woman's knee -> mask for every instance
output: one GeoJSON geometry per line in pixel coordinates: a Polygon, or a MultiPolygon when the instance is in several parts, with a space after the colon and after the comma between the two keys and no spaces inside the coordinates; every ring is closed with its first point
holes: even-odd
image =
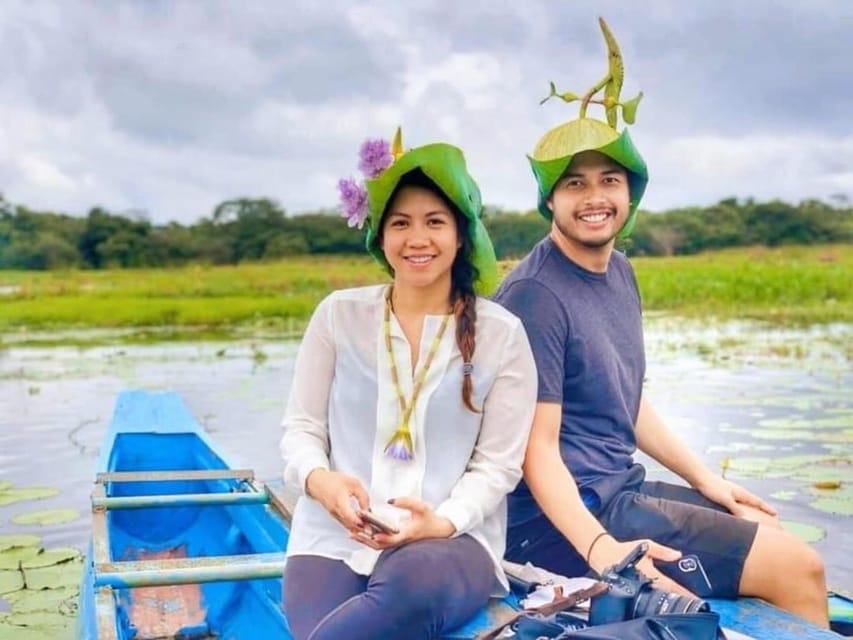
{"type": "Polygon", "coordinates": [[[487,599],[494,579],[494,567],[489,555],[479,543],[466,536],[466,538],[426,540],[409,544],[394,550],[381,560],[371,580],[373,586],[381,586],[396,593],[409,593],[420,599],[433,603],[460,598],[470,595],[477,598],[487,599]]]}

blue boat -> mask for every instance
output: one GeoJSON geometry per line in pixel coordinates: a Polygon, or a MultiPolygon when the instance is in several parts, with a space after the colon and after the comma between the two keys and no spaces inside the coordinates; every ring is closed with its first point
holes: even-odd
{"type": "MultiPolygon", "coordinates": [[[[176,393],[130,391],[121,393],[101,451],[92,496],[92,536],[80,592],[78,637],[84,640],[130,640],[227,638],[233,640],[267,638],[292,639],[281,605],[282,583],[291,507],[279,492],[257,480],[251,470],[233,468],[199,425],[176,393]]],[[[820,640],[840,637],[754,599],[711,602],[725,628],[735,631],[729,637],[781,640],[820,640]]],[[[494,601],[464,627],[444,636],[444,640],[472,640],[519,610],[518,600],[512,595],[494,601]]],[[[850,599],[835,594],[835,606],[851,619],[850,599]]]]}
{"type": "Polygon", "coordinates": [[[143,640],[147,638],[234,638],[291,638],[281,607],[281,578],[288,535],[288,514],[269,489],[255,479],[251,470],[232,469],[195,420],[177,394],[171,393],[124,392],[120,395],[101,451],[92,498],[92,537],[80,592],[79,637],[88,640],[143,640]]]}

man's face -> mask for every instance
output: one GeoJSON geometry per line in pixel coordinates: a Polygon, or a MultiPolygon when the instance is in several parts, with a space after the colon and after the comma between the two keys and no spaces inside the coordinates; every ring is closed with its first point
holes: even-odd
{"type": "Polygon", "coordinates": [[[558,180],[547,203],[553,214],[554,225],[569,245],[581,250],[602,248],[612,243],[627,219],[630,205],[630,196],[626,170],[608,157],[596,151],[586,151],[575,155],[563,176],[558,180]]]}

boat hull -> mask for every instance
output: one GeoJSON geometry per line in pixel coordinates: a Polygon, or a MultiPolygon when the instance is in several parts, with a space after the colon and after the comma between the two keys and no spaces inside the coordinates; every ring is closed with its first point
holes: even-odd
{"type": "Polygon", "coordinates": [[[246,478],[229,478],[152,480],[149,476],[164,472],[176,477],[229,470],[229,465],[175,395],[131,392],[120,396],[98,467],[99,478],[137,473],[139,480],[103,481],[103,497],[93,494],[93,522],[100,516],[106,535],[93,534],[81,589],[79,637],[87,639],[114,637],[123,640],[166,637],[246,639],[264,637],[291,638],[281,607],[281,569],[288,536],[287,521],[256,491],[245,491],[246,478]],[[236,567],[238,576],[248,563],[262,571],[266,558],[269,578],[225,580],[236,567]],[[208,495],[232,500],[225,504],[192,504],[208,495]],[[97,545],[104,547],[107,563],[97,563],[97,545]],[[98,516],[98,504],[108,507],[98,516]],[[183,503],[174,496],[186,496],[183,503]]]}

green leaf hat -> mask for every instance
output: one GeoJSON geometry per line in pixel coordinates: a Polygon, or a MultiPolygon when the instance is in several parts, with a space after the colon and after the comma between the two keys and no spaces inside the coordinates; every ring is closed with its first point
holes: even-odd
{"type": "Polygon", "coordinates": [[[630,195],[629,217],[617,236],[623,239],[630,234],[635,223],[638,206],[648,183],[648,174],[646,165],[625,128],[620,134],[617,130],[617,109],[621,107],[623,118],[627,124],[634,124],[637,106],[643,94],[624,102],[618,101],[625,73],[619,48],[604,20],[599,17],[599,23],[608,48],[609,60],[608,74],[581,97],[571,92],[558,94],[553,81],[550,85],[550,93],[541,103],[553,97],[559,98],[566,102],[581,101],[579,118],[560,125],[547,132],[539,141],[528,159],[538,184],[538,209],[546,219],[551,220],[552,212],[547,206],[547,202],[557,182],[566,170],[576,154],[586,151],[597,151],[607,156],[625,168],[627,172],[630,195]],[[590,103],[605,106],[607,122],[585,116],[587,107],[590,103]],[[602,88],[604,92],[604,98],[594,97],[602,88]]]}
{"type": "Polygon", "coordinates": [[[366,220],[367,224],[366,245],[368,251],[390,275],[393,271],[387,261],[379,243],[382,216],[401,179],[410,172],[419,170],[429,178],[466,219],[472,249],[470,258],[478,274],[473,286],[478,294],[488,296],[496,289],[499,278],[494,248],[481,218],[482,204],[479,187],[468,172],[463,153],[459,148],[445,143],[434,143],[408,150],[403,149],[399,128],[390,149],[391,164],[384,169],[373,171],[365,182],[366,192],[366,220]]]}

